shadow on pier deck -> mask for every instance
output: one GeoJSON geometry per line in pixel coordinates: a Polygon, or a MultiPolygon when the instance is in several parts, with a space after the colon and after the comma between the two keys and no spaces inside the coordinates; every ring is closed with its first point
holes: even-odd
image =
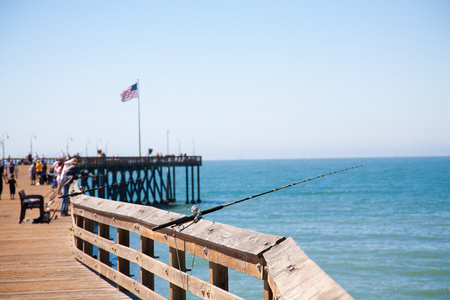
{"type": "MultiPolygon", "coordinates": [[[[39,209],[27,210],[26,215],[31,221],[18,224],[20,212],[20,201],[16,193],[16,200],[10,200],[8,187],[4,186],[3,195],[0,205],[0,299],[130,299],[127,295],[121,292],[73,258],[72,249],[72,238],[69,229],[72,221],[70,217],[61,218],[59,217],[48,224],[32,224],[32,220],[39,216],[39,209]]],[[[19,184],[19,189],[25,187],[19,184]]]]}

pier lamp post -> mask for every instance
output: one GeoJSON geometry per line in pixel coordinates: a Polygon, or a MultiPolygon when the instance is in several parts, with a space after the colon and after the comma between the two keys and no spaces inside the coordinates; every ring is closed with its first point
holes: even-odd
{"type": "Polygon", "coordinates": [[[69,141],[73,141],[73,138],[69,135],[67,138],[67,154],[70,158],[69,149],[69,141]]]}
{"type": "Polygon", "coordinates": [[[107,145],[111,143],[107,140],[105,142],[105,156],[107,156],[107,145]]]}
{"type": "Polygon", "coordinates": [[[90,140],[88,139],[86,139],[86,157],[88,157],[88,144],[90,144],[90,140]]]}
{"type": "Polygon", "coordinates": [[[98,149],[99,151],[98,145],[99,141],[101,144],[102,140],[99,138],[97,138],[96,145],[97,155],[98,153],[98,149]]]}
{"type": "Polygon", "coordinates": [[[6,139],[9,139],[8,133],[7,132],[3,132],[2,135],[2,145],[3,155],[2,157],[4,160],[5,156],[5,136],[6,134],[6,139]]]}
{"type": "Polygon", "coordinates": [[[170,132],[171,131],[167,130],[167,155],[169,155],[169,136],[170,132]]]}
{"type": "Polygon", "coordinates": [[[193,137],[192,141],[193,145],[193,156],[195,156],[195,140],[193,137]]]}
{"type": "Polygon", "coordinates": [[[35,140],[37,139],[35,134],[33,133],[32,132],[30,139],[30,154],[33,155],[33,151],[32,146],[33,139],[35,140]]]}
{"type": "Polygon", "coordinates": [[[181,156],[181,141],[179,137],[177,137],[176,140],[179,146],[179,156],[181,156]]]}

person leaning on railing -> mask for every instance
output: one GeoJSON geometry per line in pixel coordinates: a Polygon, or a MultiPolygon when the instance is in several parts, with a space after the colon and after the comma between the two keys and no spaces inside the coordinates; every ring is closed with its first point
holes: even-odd
{"type": "MultiPolygon", "coordinates": [[[[82,174],[81,170],[78,166],[78,160],[76,157],[65,162],[64,165],[61,176],[61,185],[63,190],[62,192],[63,196],[68,194],[71,183],[81,175],[85,176],[93,177],[97,176],[90,174],[82,174]]],[[[70,197],[66,196],[62,198],[61,209],[61,216],[68,216],[68,208],[69,198],[70,197]]]]}

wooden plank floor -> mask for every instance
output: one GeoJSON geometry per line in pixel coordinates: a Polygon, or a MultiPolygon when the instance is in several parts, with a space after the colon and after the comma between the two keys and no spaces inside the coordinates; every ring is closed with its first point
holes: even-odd
{"type": "Polygon", "coordinates": [[[24,189],[27,194],[38,194],[47,196],[44,202],[48,202],[52,192],[51,185],[37,186],[31,186],[28,177],[28,166],[20,166],[19,171],[18,185],[15,200],[10,200],[8,185],[4,184],[0,202],[0,299],[130,299],[127,295],[121,292],[73,258],[72,252],[71,221],[71,217],[60,217],[57,212],[58,219],[54,219],[48,224],[32,224],[32,220],[40,215],[38,209],[27,210],[26,217],[31,219],[19,225],[20,205],[18,191],[24,189]]]}

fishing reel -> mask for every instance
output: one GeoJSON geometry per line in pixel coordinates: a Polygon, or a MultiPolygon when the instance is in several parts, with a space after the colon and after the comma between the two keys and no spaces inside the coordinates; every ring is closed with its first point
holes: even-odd
{"type": "Polygon", "coordinates": [[[201,213],[201,209],[195,205],[191,207],[191,211],[194,216],[195,216],[194,219],[194,223],[198,222],[202,217],[201,213]]]}

